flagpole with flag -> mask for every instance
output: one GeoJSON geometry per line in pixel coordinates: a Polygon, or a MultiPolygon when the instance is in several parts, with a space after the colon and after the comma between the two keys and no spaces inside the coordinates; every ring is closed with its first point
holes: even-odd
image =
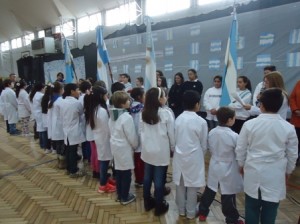
{"type": "Polygon", "coordinates": [[[144,86],[146,91],[153,87],[157,87],[156,72],[156,68],[155,53],[153,41],[152,37],[151,24],[151,18],[147,16],[145,17],[146,23],[146,60],[145,73],[145,77],[144,86]]]}
{"type": "Polygon", "coordinates": [[[233,19],[227,44],[227,47],[225,55],[225,70],[223,75],[222,88],[222,94],[220,102],[220,106],[226,106],[230,104],[233,100],[233,96],[232,95],[237,92],[236,91],[237,85],[236,87],[237,79],[237,50],[238,30],[237,23],[236,8],[234,4],[233,17],[233,19]]]}
{"type": "Polygon", "coordinates": [[[110,77],[111,79],[111,83],[113,83],[113,78],[109,62],[109,58],[106,46],[104,41],[103,34],[103,27],[101,26],[97,26],[96,28],[97,56],[97,80],[101,80],[105,82],[107,89],[109,89],[108,76],[106,65],[107,64],[109,68],[110,77]]]}
{"type": "Polygon", "coordinates": [[[74,74],[75,76],[76,82],[78,82],[77,76],[75,71],[75,67],[72,54],[71,53],[68,41],[65,37],[64,42],[64,50],[65,60],[66,78],[65,82],[68,83],[73,83],[74,81],[74,74]]]}

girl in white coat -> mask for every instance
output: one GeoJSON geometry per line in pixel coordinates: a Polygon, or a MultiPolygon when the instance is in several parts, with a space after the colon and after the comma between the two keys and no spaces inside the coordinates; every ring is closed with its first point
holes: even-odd
{"type": "Polygon", "coordinates": [[[182,95],[183,103],[185,111],[175,120],[175,138],[176,143],[173,161],[173,180],[176,185],[176,203],[178,207],[180,216],[185,216],[189,219],[194,219],[196,215],[197,199],[197,192],[199,188],[205,186],[205,166],[204,155],[207,149],[207,133],[208,131],[207,122],[195,113],[200,110],[200,96],[198,92],[189,90],[182,95]]]}
{"type": "Polygon", "coordinates": [[[4,118],[7,120],[9,128],[9,133],[12,135],[17,135],[21,133],[16,129],[16,124],[18,121],[18,113],[17,108],[18,110],[18,105],[16,95],[14,91],[12,89],[12,83],[10,80],[6,80],[5,79],[4,84],[5,89],[3,90],[1,94],[2,102],[4,106],[3,110],[4,112],[4,118]]]}
{"type": "Polygon", "coordinates": [[[166,168],[170,162],[170,152],[174,150],[175,144],[174,117],[169,110],[163,108],[166,102],[165,92],[160,88],[151,88],[146,93],[144,109],[141,118],[140,131],[142,148],[141,155],[142,160],[145,162],[145,168],[143,192],[145,210],[148,211],[155,207],[155,215],[159,216],[167,212],[169,207],[168,203],[164,199],[164,189],[166,172],[166,168]],[[151,188],[152,182],[154,182],[155,192],[155,200],[151,195],[151,188]]]}
{"type": "Polygon", "coordinates": [[[43,96],[41,101],[42,113],[42,118],[43,126],[46,130],[43,133],[43,134],[46,138],[46,148],[45,153],[51,153],[56,154],[56,150],[54,148],[52,153],[51,146],[51,141],[52,135],[51,137],[52,132],[51,128],[52,128],[51,124],[49,127],[48,122],[48,116],[51,116],[51,110],[48,111],[48,108],[51,96],[52,89],[53,85],[51,84],[50,84],[46,86],[44,95],[43,96]]]}
{"type": "Polygon", "coordinates": [[[282,90],[275,88],[264,90],[260,99],[261,104],[260,107],[262,114],[256,118],[248,121],[244,124],[238,139],[236,150],[236,156],[240,170],[244,177],[245,205],[245,219],[246,223],[254,224],[263,223],[275,223],[279,201],[284,199],[286,195],[286,181],[294,169],[298,155],[298,141],[294,126],[283,119],[277,113],[281,106],[283,101],[283,97],[282,90]]]}
{"type": "Polygon", "coordinates": [[[210,131],[208,139],[208,146],[211,156],[209,167],[207,185],[201,199],[199,207],[199,221],[205,221],[209,212],[209,208],[214,199],[219,187],[220,187],[221,195],[222,211],[226,219],[226,223],[235,224],[242,224],[243,220],[239,220],[239,214],[236,208],[236,193],[243,191],[243,182],[242,177],[239,172],[238,166],[235,155],[235,150],[238,134],[231,130],[230,127],[235,123],[235,111],[228,107],[220,107],[216,114],[220,125],[210,131]]]}
{"type": "Polygon", "coordinates": [[[20,81],[15,83],[16,93],[16,95],[18,103],[18,113],[20,120],[21,118],[22,130],[22,135],[25,136],[30,136],[29,128],[29,124],[31,112],[31,107],[29,99],[29,95],[25,89],[26,89],[27,85],[25,81],[23,80],[20,81]]]}

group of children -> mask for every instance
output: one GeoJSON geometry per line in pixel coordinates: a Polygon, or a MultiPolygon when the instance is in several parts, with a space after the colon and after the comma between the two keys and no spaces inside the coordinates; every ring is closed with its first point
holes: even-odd
{"type": "MultiPolygon", "coordinates": [[[[188,90],[182,96],[184,112],[175,119],[170,109],[165,105],[167,101],[166,94],[163,88],[151,88],[145,93],[143,88],[133,88],[129,94],[121,89],[116,92],[117,83],[112,89],[114,94],[109,98],[106,88],[99,86],[92,86],[84,80],[79,87],[75,84],[67,84],[63,86],[59,81],[49,85],[36,84],[28,97],[23,90],[26,84],[22,81],[15,83],[16,91],[15,98],[19,100],[19,113],[22,123],[23,135],[29,135],[28,126],[30,113],[36,121],[36,129],[39,134],[40,146],[48,152],[52,148],[58,155],[58,168],[67,168],[67,174],[71,177],[83,176],[84,172],[78,168],[77,161],[81,159],[77,153],[78,145],[82,144],[83,156],[93,164],[93,172],[99,173],[100,185],[98,189],[99,193],[117,192],[117,201],[124,205],[135,201],[135,195],[130,192],[132,170],[134,169],[136,186],[143,187],[144,206],[146,211],[155,208],[154,214],[158,216],[168,211],[169,206],[164,197],[166,193],[166,175],[172,152],[173,152],[173,180],[176,186],[176,202],[180,216],[185,216],[189,219],[193,219],[199,214],[199,221],[205,221],[210,207],[219,188],[221,192],[222,211],[226,219],[226,223],[243,224],[236,207],[236,194],[244,190],[246,195],[246,223],[253,224],[260,223],[274,223],[279,202],[285,197],[285,179],[294,169],[297,157],[297,137],[293,126],[276,114],[280,108],[284,98],[281,90],[272,88],[262,93],[260,109],[262,114],[255,119],[245,122],[239,135],[231,130],[235,122],[235,111],[229,107],[220,107],[215,113],[219,125],[208,133],[207,122],[195,113],[200,110],[200,95],[196,91],[188,90]],[[211,154],[207,183],[205,179],[205,162],[204,155],[208,148],[211,154]],[[197,207],[197,193],[200,187],[206,188],[197,207]],[[113,179],[108,173],[109,165],[113,165],[113,179]],[[150,193],[153,182],[154,192],[150,193]]],[[[10,131],[15,129],[15,121],[7,117],[16,115],[6,113],[10,131]]],[[[7,95],[12,98],[13,90],[5,90],[7,95]]],[[[8,81],[6,86],[11,89],[8,81]]]]}

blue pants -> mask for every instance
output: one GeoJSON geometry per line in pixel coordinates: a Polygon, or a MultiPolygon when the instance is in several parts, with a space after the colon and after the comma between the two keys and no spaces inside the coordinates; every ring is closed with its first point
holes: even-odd
{"type": "Polygon", "coordinates": [[[122,201],[127,201],[130,188],[131,180],[131,170],[115,170],[116,172],[116,179],[117,195],[118,199],[119,199],[122,201]]]}
{"type": "Polygon", "coordinates": [[[101,186],[105,186],[107,182],[107,177],[108,179],[107,173],[109,165],[109,162],[111,161],[99,161],[100,175],[100,184],[101,186]]]}
{"type": "Polygon", "coordinates": [[[143,191],[143,196],[145,201],[149,200],[151,196],[151,188],[152,182],[154,182],[155,194],[155,199],[156,205],[160,205],[162,203],[164,196],[164,189],[166,177],[166,167],[168,166],[156,166],[146,163],[145,164],[144,180],[143,191]]]}
{"type": "Polygon", "coordinates": [[[276,219],[278,207],[279,207],[279,203],[265,201],[261,199],[261,194],[259,189],[259,199],[256,199],[251,197],[246,194],[245,199],[245,222],[251,224],[259,224],[261,221],[261,224],[274,224],[276,219]]]}
{"type": "Polygon", "coordinates": [[[39,132],[39,143],[41,148],[44,149],[50,149],[51,147],[51,142],[48,138],[48,136],[47,131],[42,131],[44,132],[39,132]]]}
{"type": "Polygon", "coordinates": [[[9,133],[12,134],[16,134],[17,133],[16,124],[8,124],[9,128],[9,133]]]}
{"type": "Polygon", "coordinates": [[[91,151],[90,142],[86,141],[87,142],[83,142],[82,145],[82,155],[84,160],[88,160],[89,163],[90,161],[91,155],[91,151]]]}
{"type": "Polygon", "coordinates": [[[66,147],[66,158],[67,170],[72,174],[76,173],[78,171],[77,162],[78,157],[77,152],[78,145],[69,145],[69,141],[68,144],[66,147]]]}

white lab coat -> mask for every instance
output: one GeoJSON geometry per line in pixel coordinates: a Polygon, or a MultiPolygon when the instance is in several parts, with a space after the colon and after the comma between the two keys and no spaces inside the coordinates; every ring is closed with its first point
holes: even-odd
{"type": "Polygon", "coordinates": [[[209,134],[208,141],[208,146],[211,156],[208,173],[207,186],[211,189],[216,192],[218,191],[218,187],[220,187],[221,194],[235,194],[243,191],[243,180],[241,174],[239,173],[239,169],[235,154],[235,149],[237,142],[238,134],[232,131],[229,127],[224,127],[218,126],[211,130],[209,134]]]}
{"type": "Polygon", "coordinates": [[[18,121],[18,113],[17,108],[18,110],[18,105],[16,95],[14,91],[9,87],[6,87],[2,92],[1,94],[2,100],[4,107],[3,109],[4,113],[4,119],[5,117],[9,124],[16,124],[18,121]]]}
{"type": "MultiPolygon", "coordinates": [[[[84,112],[80,118],[81,128],[84,134],[84,135],[86,139],[86,122],[85,115],[84,112]]],[[[78,100],[79,100],[79,101],[82,105],[84,109],[84,98],[86,94],[85,93],[81,93],[81,94],[78,100]]]]}
{"type": "Polygon", "coordinates": [[[51,135],[51,140],[55,141],[64,140],[63,124],[63,120],[61,112],[63,107],[64,107],[64,99],[61,97],[59,97],[53,104],[52,108],[50,109],[48,109],[48,133],[50,137],[51,135]]]}
{"type": "Polygon", "coordinates": [[[69,140],[69,145],[76,145],[81,143],[85,141],[85,137],[83,132],[82,129],[81,120],[80,118],[83,114],[83,107],[81,103],[75,98],[71,96],[67,96],[64,100],[61,109],[61,114],[63,122],[64,142],[67,146],[69,140]]]}
{"type": "Polygon", "coordinates": [[[298,142],[295,130],[293,126],[283,119],[277,114],[266,114],[264,113],[255,118],[244,123],[238,139],[236,150],[236,156],[239,166],[244,168],[244,190],[246,194],[253,198],[258,199],[258,190],[260,188],[262,200],[273,202],[278,202],[285,198],[286,192],[285,174],[290,174],[295,167],[296,160],[298,156],[298,142]]]}
{"type": "Polygon", "coordinates": [[[41,101],[44,94],[41,92],[36,92],[33,98],[32,103],[32,113],[34,118],[36,122],[36,126],[37,132],[42,132],[46,131],[46,129],[43,125],[42,110],[41,105],[41,101]]]}
{"type": "MultiPolygon", "coordinates": [[[[235,100],[228,105],[228,106],[234,109],[236,113],[236,119],[243,120],[245,120],[250,117],[250,113],[248,110],[244,109],[242,105],[238,102],[235,100]]],[[[237,89],[237,93],[239,97],[240,97],[245,104],[250,104],[252,97],[251,93],[248,89],[242,90],[237,89]]]]}
{"type": "Polygon", "coordinates": [[[95,140],[93,132],[89,124],[86,124],[86,140],[90,142],[95,140]]]}
{"type": "Polygon", "coordinates": [[[139,133],[140,131],[142,149],[141,154],[141,159],[145,162],[152,165],[157,166],[165,166],[169,165],[170,161],[170,150],[174,150],[175,146],[175,138],[174,119],[170,111],[164,108],[159,108],[158,113],[160,120],[157,124],[153,125],[148,124],[144,122],[140,118],[140,128],[139,133]]]}
{"type": "Polygon", "coordinates": [[[91,131],[93,131],[93,135],[96,136],[95,141],[96,146],[97,150],[98,160],[102,161],[106,161],[114,159],[113,158],[110,146],[110,133],[108,125],[109,119],[108,113],[107,110],[99,106],[98,107],[97,111],[94,117],[95,124],[95,128],[91,131]]]}
{"type": "Polygon", "coordinates": [[[21,89],[19,93],[19,95],[17,99],[18,103],[18,112],[19,118],[21,118],[30,117],[31,113],[31,106],[29,98],[29,94],[23,89],[21,89]]]}
{"type": "Polygon", "coordinates": [[[183,177],[184,187],[201,187],[205,186],[205,166],[204,155],[207,149],[207,134],[208,130],[207,123],[204,119],[199,116],[194,112],[185,111],[180,115],[178,116],[175,122],[175,140],[176,144],[175,149],[173,160],[173,180],[176,185],[180,185],[180,180],[181,176],[183,177]]]}
{"type": "Polygon", "coordinates": [[[206,91],[204,95],[204,99],[203,103],[207,113],[207,115],[206,119],[208,120],[212,120],[217,121],[217,119],[216,115],[212,115],[210,112],[210,110],[215,109],[219,109],[219,106],[222,93],[222,88],[218,88],[212,87],[206,91]]]}
{"type": "MultiPolygon", "coordinates": [[[[140,120],[142,109],[139,111],[132,112],[131,110],[131,115],[133,118],[134,123],[136,132],[138,135],[138,143],[139,141],[137,148],[136,147],[135,152],[140,153],[141,151],[141,143],[139,130],[140,120]]],[[[135,101],[134,100],[131,106],[131,108],[133,108],[139,105],[143,105],[139,102],[135,101]]]]}
{"type": "MultiPolygon", "coordinates": [[[[115,170],[129,170],[134,168],[133,157],[133,150],[137,147],[138,143],[138,137],[136,133],[133,120],[131,116],[128,112],[123,112],[115,121],[112,115],[109,121],[109,127],[111,135],[110,142],[111,149],[115,164],[115,170]]],[[[115,108],[111,110],[116,110],[115,108]]],[[[96,139],[98,137],[95,137],[95,141],[96,139]]]]}
{"type": "MultiPolygon", "coordinates": [[[[1,94],[0,97],[0,114],[4,116],[4,105],[2,97],[2,93],[0,93],[1,94]]],[[[4,120],[6,120],[5,118],[4,120]]]]}

